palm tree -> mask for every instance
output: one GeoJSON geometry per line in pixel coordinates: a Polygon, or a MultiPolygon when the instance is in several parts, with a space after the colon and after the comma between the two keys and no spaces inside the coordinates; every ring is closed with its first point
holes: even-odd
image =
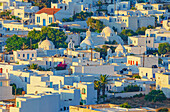
{"type": "Polygon", "coordinates": [[[105,74],[106,75],[100,75],[100,80],[99,80],[101,84],[102,91],[102,95],[104,98],[105,92],[105,88],[107,87],[105,87],[108,82],[108,80],[107,80],[109,76],[105,74]]]}
{"type": "Polygon", "coordinates": [[[97,102],[99,100],[101,87],[100,81],[94,81],[94,87],[97,91],[97,102]]]}

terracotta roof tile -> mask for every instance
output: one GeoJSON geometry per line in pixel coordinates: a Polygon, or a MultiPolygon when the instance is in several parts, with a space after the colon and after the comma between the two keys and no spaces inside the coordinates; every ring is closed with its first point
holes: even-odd
{"type": "Polygon", "coordinates": [[[44,8],[40,10],[35,14],[47,13],[45,14],[52,15],[56,13],[62,9],[59,8],[44,8]]]}

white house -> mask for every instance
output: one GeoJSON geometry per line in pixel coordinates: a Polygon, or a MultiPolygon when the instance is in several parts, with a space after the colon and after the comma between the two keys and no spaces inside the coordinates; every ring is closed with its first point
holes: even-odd
{"type": "Polygon", "coordinates": [[[139,76],[142,78],[152,79],[156,79],[157,75],[156,77],[155,73],[160,72],[165,72],[165,68],[164,67],[160,68],[162,67],[153,66],[152,68],[146,67],[139,67],[139,76]]]}
{"type": "Polygon", "coordinates": [[[93,19],[97,19],[102,21],[105,25],[110,27],[111,29],[113,26],[118,30],[116,31],[120,33],[123,29],[130,29],[134,31],[135,31],[139,28],[142,27],[146,27],[150,25],[153,26],[155,26],[155,18],[153,17],[148,17],[142,16],[140,17],[136,16],[132,16],[129,15],[125,16],[97,16],[99,17],[92,16],[93,19]]]}
{"type": "Polygon", "coordinates": [[[168,72],[157,73],[155,74],[156,76],[156,87],[158,90],[162,90],[168,99],[169,97],[170,99],[170,72],[166,71],[168,72]]]}
{"type": "Polygon", "coordinates": [[[13,15],[17,17],[21,18],[22,21],[26,23],[27,21],[27,24],[32,24],[30,23],[34,24],[35,22],[35,14],[39,9],[39,7],[35,6],[28,7],[24,6],[23,7],[15,8],[13,11],[13,15]]]}
{"type": "MultiPolygon", "coordinates": [[[[9,77],[7,73],[2,73],[4,74],[0,73],[0,100],[4,100],[13,99],[14,98],[12,94],[12,87],[10,85],[10,81],[9,77]]],[[[2,69],[0,69],[1,73],[2,71],[2,69]]]]}
{"type": "Polygon", "coordinates": [[[144,67],[142,66],[147,67],[152,67],[154,65],[158,66],[158,57],[157,56],[149,55],[150,56],[144,55],[135,55],[133,56],[127,56],[127,64],[132,65],[134,65],[140,67],[144,67]]]}
{"type": "MultiPolygon", "coordinates": [[[[10,108],[10,112],[31,112],[29,111],[34,112],[44,112],[48,111],[52,112],[56,111],[54,112],[60,112],[60,95],[56,93],[45,93],[41,94],[24,95],[24,97],[22,97],[16,98],[16,107],[12,107],[10,108]]],[[[67,109],[66,107],[65,111],[67,109]]]]}

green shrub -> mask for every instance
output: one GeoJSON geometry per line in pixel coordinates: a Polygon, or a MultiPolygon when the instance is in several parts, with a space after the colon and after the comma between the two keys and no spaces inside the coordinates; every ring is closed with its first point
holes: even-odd
{"type": "Polygon", "coordinates": [[[150,101],[154,102],[158,101],[161,102],[167,99],[166,98],[166,97],[164,93],[162,92],[164,91],[158,90],[151,90],[153,91],[149,92],[150,93],[146,95],[145,98],[146,101],[148,101],[152,102],[150,101]]]}
{"type": "Polygon", "coordinates": [[[167,108],[163,108],[159,110],[157,111],[159,112],[168,112],[168,109],[167,108]]]}
{"type": "Polygon", "coordinates": [[[135,92],[140,90],[140,86],[136,85],[129,85],[126,87],[124,87],[125,92],[135,92]]]}
{"type": "Polygon", "coordinates": [[[131,108],[131,106],[127,103],[129,102],[126,102],[122,104],[121,103],[120,107],[127,108],[131,108]]]}
{"type": "Polygon", "coordinates": [[[133,75],[132,78],[135,78],[140,79],[142,78],[138,75],[133,75]]]}

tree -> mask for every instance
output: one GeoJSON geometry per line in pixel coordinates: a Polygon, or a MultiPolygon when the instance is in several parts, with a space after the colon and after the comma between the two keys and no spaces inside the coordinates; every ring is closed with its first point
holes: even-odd
{"type": "Polygon", "coordinates": [[[160,45],[159,43],[158,52],[160,54],[165,54],[169,52],[170,52],[170,44],[168,43],[161,43],[160,45]]]}
{"type": "Polygon", "coordinates": [[[48,27],[44,27],[40,30],[42,31],[36,31],[34,28],[34,30],[29,32],[27,38],[17,37],[19,36],[15,35],[14,36],[7,39],[6,42],[7,43],[6,48],[7,46],[6,50],[8,51],[17,50],[23,49],[22,48],[24,42],[25,48],[30,48],[30,38],[32,41],[32,48],[34,49],[38,48],[38,42],[41,40],[45,40],[46,38],[46,37],[53,42],[56,48],[61,48],[61,47],[65,48],[67,47],[67,43],[64,41],[68,38],[67,37],[64,32],[57,29],[55,29],[48,27]]]}
{"type": "Polygon", "coordinates": [[[33,69],[41,71],[48,71],[50,70],[46,70],[40,66],[37,65],[39,64],[34,64],[34,63],[30,65],[28,65],[28,69],[33,69]]]}
{"type": "Polygon", "coordinates": [[[146,29],[155,29],[155,27],[150,25],[146,27],[148,28],[146,29]]]}
{"type": "Polygon", "coordinates": [[[159,17],[163,20],[166,18],[164,17],[166,16],[162,15],[159,17]]]}
{"type": "Polygon", "coordinates": [[[13,36],[7,39],[6,41],[7,45],[6,43],[6,49],[7,51],[18,50],[22,49],[23,45],[23,43],[26,45],[28,45],[27,39],[26,38],[18,37],[17,35],[13,35],[13,36]]]}
{"type": "Polygon", "coordinates": [[[131,10],[136,10],[136,8],[134,7],[132,7],[131,10]]]}
{"type": "Polygon", "coordinates": [[[110,48],[111,48],[112,51],[115,52],[116,47],[111,46],[111,47],[104,45],[103,44],[102,48],[97,48],[93,49],[97,52],[100,52],[101,59],[102,57],[104,60],[107,55],[107,49],[110,48]]]}
{"type": "Polygon", "coordinates": [[[41,40],[45,40],[46,38],[46,37],[53,42],[56,48],[64,47],[65,48],[67,47],[67,43],[64,41],[68,38],[67,37],[64,32],[57,29],[55,29],[48,27],[44,27],[40,30],[42,31],[38,31],[34,30],[29,32],[28,35],[28,40],[32,39],[30,40],[32,40],[33,48],[38,48],[38,42],[41,40]]]}
{"type": "Polygon", "coordinates": [[[12,94],[15,95],[16,85],[17,84],[13,83],[9,85],[12,86],[12,94]]]}
{"type": "Polygon", "coordinates": [[[132,78],[135,78],[140,79],[142,78],[138,75],[133,75],[132,78]]]}
{"type": "Polygon", "coordinates": [[[145,35],[145,31],[148,29],[145,27],[141,27],[143,28],[138,28],[136,32],[138,35],[145,35]]]}
{"type": "Polygon", "coordinates": [[[99,82],[100,80],[102,91],[102,96],[105,96],[105,88],[107,87],[105,87],[108,82],[108,78],[109,76],[105,74],[106,75],[100,75],[99,82]]]}
{"type": "Polygon", "coordinates": [[[94,87],[97,91],[97,100],[99,100],[100,95],[101,85],[100,81],[94,81],[94,87]]]}
{"type": "Polygon", "coordinates": [[[12,94],[15,95],[15,91],[16,91],[16,95],[22,95],[23,88],[17,88],[15,83],[13,83],[9,85],[12,86],[12,94]]]}
{"type": "Polygon", "coordinates": [[[99,33],[99,32],[103,31],[102,30],[105,26],[102,21],[96,19],[90,18],[88,18],[86,22],[88,26],[89,26],[93,29],[91,30],[94,30],[99,33]]]}
{"type": "Polygon", "coordinates": [[[127,108],[131,108],[131,106],[127,103],[129,102],[126,102],[122,104],[121,103],[120,107],[127,108]]]}
{"type": "Polygon", "coordinates": [[[34,64],[34,63],[30,65],[28,65],[29,70],[30,69],[38,69],[38,64],[34,64]]]}
{"type": "Polygon", "coordinates": [[[133,30],[127,29],[126,29],[122,30],[122,31],[119,35],[123,40],[125,43],[128,41],[128,36],[132,36],[137,35],[133,30]]]}
{"type": "Polygon", "coordinates": [[[168,112],[168,108],[162,108],[157,111],[159,112],[168,112]]]}
{"type": "Polygon", "coordinates": [[[154,102],[158,101],[162,102],[162,101],[166,100],[166,97],[164,93],[162,92],[164,91],[158,90],[151,90],[153,91],[149,92],[150,93],[146,95],[145,98],[146,101],[148,101],[152,102],[150,101],[154,102]]]}

